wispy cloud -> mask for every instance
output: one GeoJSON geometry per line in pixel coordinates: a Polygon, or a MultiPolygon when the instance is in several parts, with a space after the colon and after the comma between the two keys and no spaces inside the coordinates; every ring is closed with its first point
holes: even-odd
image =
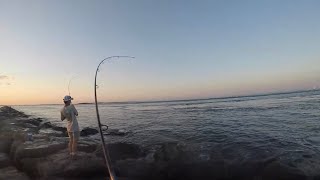
{"type": "Polygon", "coordinates": [[[10,76],[6,75],[0,75],[0,85],[3,86],[8,86],[12,85],[12,82],[14,78],[10,76]]]}
{"type": "Polygon", "coordinates": [[[0,75],[0,80],[5,80],[9,79],[9,76],[4,75],[0,75]]]}

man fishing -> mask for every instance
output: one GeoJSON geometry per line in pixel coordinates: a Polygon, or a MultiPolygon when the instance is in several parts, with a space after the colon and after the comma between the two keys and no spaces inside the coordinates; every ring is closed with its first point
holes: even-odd
{"type": "Polygon", "coordinates": [[[80,134],[78,122],[76,116],[78,116],[78,113],[75,107],[70,101],[74,99],[71,96],[67,95],[63,98],[63,100],[65,105],[64,106],[61,110],[61,120],[67,119],[67,130],[69,138],[69,150],[71,157],[74,157],[76,155],[77,149],[77,145],[79,138],[80,134]]]}

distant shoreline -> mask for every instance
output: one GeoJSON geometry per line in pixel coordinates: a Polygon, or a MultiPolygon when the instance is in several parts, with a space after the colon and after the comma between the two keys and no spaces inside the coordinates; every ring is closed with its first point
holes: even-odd
{"type": "MultiPolygon", "coordinates": [[[[210,98],[184,99],[168,100],[142,101],[129,101],[109,102],[99,102],[99,104],[133,104],[152,103],[179,102],[199,101],[204,100],[226,99],[236,98],[253,97],[257,97],[273,95],[289,94],[306,92],[319,91],[320,91],[320,89],[316,89],[314,90],[303,90],[287,91],[279,92],[265,93],[248,95],[232,96],[216,97],[210,98]]],[[[32,104],[26,105],[20,104],[22,105],[10,105],[13,106],[29,106],[48,105],[62,105],[60,104],[32,104]]],[[[96,104],[93,102],[83,102],[79,103],[76,104],[80,105],[85,105],[96,104]]],[[[1,106],[8,106],[6,105],[0,105],[1,106]]]]}

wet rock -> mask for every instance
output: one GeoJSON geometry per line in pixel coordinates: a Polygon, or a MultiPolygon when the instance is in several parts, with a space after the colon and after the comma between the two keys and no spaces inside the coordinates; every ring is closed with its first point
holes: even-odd
{"type": "Polygon", "coordinates": [[[7,167],[11,165],[11,162],[9,156],[5,153],[0,153],[0,168],[2,168],[7,167]]]}
{"type": "Polygon", "coordinates": [[[40,128],[52,128],[53,126],[50,122],[46,122],[42,124],[41,123],[40,128]]]}
{"type": "Polygon", "coordinates": [[[109,129],[105,130],[103,134],[106,135],[121,136],[123,136],[127,134],[128,132],[126,130],[122,129],[109,129]]]}
{"type": "Polygon", "coordinates": [[[10,149],[9,155],[11,160],[13,160],[15,156],[15,153],[19,146],[24,143],[24,140],[16,139],[12,142],[10,149]]]}
{"type": "Polygon", "coordinates": [[[25,120],[25,123],[28,123],[33,125],[37,127],[40,126],[40,125],[42,121],[40,118],[36,118],[38,119],[29,119],[25,120]]]}
{"type": "Polygon", "coordinates": [[[130,177],[130,179],[137,179],[141,180],[154,179],[159,175],[155,172],[156,168],[154,163],[148,162],[143,159],[128,159],[126,160],[120,160],[116,162],[115,166],[116,166],[115,170],[117,174],[119,174],[124,177],[130,177]]]}
{"type": "Polygon", "coordinates": [[[172,160],[180,161],[178,160],[185,161],[192,160],[193,157],[196,157],[190,152],[186,151],[184,146],[178,143],[166,143],[162,145],[161,145],[160,149],[157,150],[154,154],[154,159],[157,161],[174,161],[172,160]]]}
{"type": "Polygon", "coordinates": [[[39,134],[51,137],[67,137],[67,136],[64,132],[56,131],[50,128],[46,129],[40,129],[38,132],[39,134]]]}
{"type": "Polygon", "coordinates": [[[49,135],[55,136],[66,137],[68,136],[67,129],[65,127],[61,127],[54,125],[53,124],[49,122],[46,122],[42,124],[39,127],[39,133],[43,133],[49,135]]]}
{"type": "MultiPolygon", "coordinates": [[[[109,151],[110,156],[112,161],[122,160],[131,158],[135,159],[146,156],[145,155],[145,153],[138,145],[134,144],[120,143],[117,143],[113,144],[108,144],[107,147],[109,151]]],[[[101,145],[97,150],[96,152],[97,156],[102,157],[103,157],[103,153],[101,145]]]]}
{"type": "Polygon", "coordinates": [[[11,136],[12,135],[1,135],[0,138],[0,153],[9,153],[11,144],[12,144],[13,140],[11,136]]]}
{"type": "Polygon", "coordinates": [[[3,180],[28,180],[30,179],[25,173],[18,171],[15,167],[11,166],[9,167],[0,169],[0,179],[3,180]]]}
{"type": "Polygon", "coordinates": [[[91,153],[97,150],[98,144],[97,142],[91,140],[81,139],[80,139],[78,143],[78,151],[86,152],[87,153],[91,153]]]}
{"type": "Polygon", "coordinates": [[[261,175],[263,180],[275,180],[273,179],[282,180],[302,180],[307,179],[306,175],[300,170],[296,168],[290,167],[277,161],[274,161],[266,166],[263,170],[261,175]]]}
{"type": "Polygon", "coordinates": [[[26,117],[24,118],[30,117],[22,112],[18,111],[14,109],[9,106],[4,106],[0,108],[0,110],[4,116],[12,118],[13,117],[26,117]]]}
{"type": "Polygon", "coordinates": [[[95,129],[87,127],[83,129],[80,134],[82,136],[86,136],[93,135],[99,133],[99,131],[95,129]]]}
{"type": "Polygon", "coordinates": [[[54,141],[50,142],[43,140],[38,140],[40,141],[29,142],[19,143],[14,142],[14,149],[13,147],[10,153],[11,157],[14,161],[16,165],[20,170],[21,167],[21,160],[25,158],[34,158],[45,157],[49,155],[57,152],[67,147],[67,144],[63,142],[54,141]]]}
{"type": "Polygon", "coordinates": [[[27,158],[22,160],[22,167],[25,172],[30,176],[34,178],[41,177],[46,179],[49,177],[61,177],[65,178],[88,177],[99,176],[101,177],[106,176],[106,168],[104,164],[104,160],[95,156],[95,155],[82,152],[78,152],[75,158],[71,158],[68,151],[64,150],[46,157],[47,158],[27,158]]]}

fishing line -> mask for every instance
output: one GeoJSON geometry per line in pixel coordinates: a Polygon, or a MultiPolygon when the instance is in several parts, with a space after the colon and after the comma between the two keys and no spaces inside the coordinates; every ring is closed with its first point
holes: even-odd
{"type": "Polygon", "coordinates": [[[109,60],[115,58],[133,58],[135,57],[127,56],[111,56],[102,60],[99,64],[96,70],[95,77],[94,86],[95,102],[97,118],[99,130],[100,135],[101,139],[102,147],[104,155],[105,162],[107,166],[110,178],[110,180],[117,180],[113,169],[111,165],[111,162],[109,152],[106,146],[102,130],[102,126],[104,126],[101,124],[99,112],[97,100],[97,94],[96,90],[98,86],[97,85],[96,81],[97,79],[97,75],[99,71],[100,65],[104,63],[104,61],[109,60]]]}
{"type": "Polygon", "coordinates": [[[72,80],[76,78],[76,76],[72,76],[69,81],[68,86],[68,92],[69,96],[71,96],[70,91],[70,85],[72,80]]]}

